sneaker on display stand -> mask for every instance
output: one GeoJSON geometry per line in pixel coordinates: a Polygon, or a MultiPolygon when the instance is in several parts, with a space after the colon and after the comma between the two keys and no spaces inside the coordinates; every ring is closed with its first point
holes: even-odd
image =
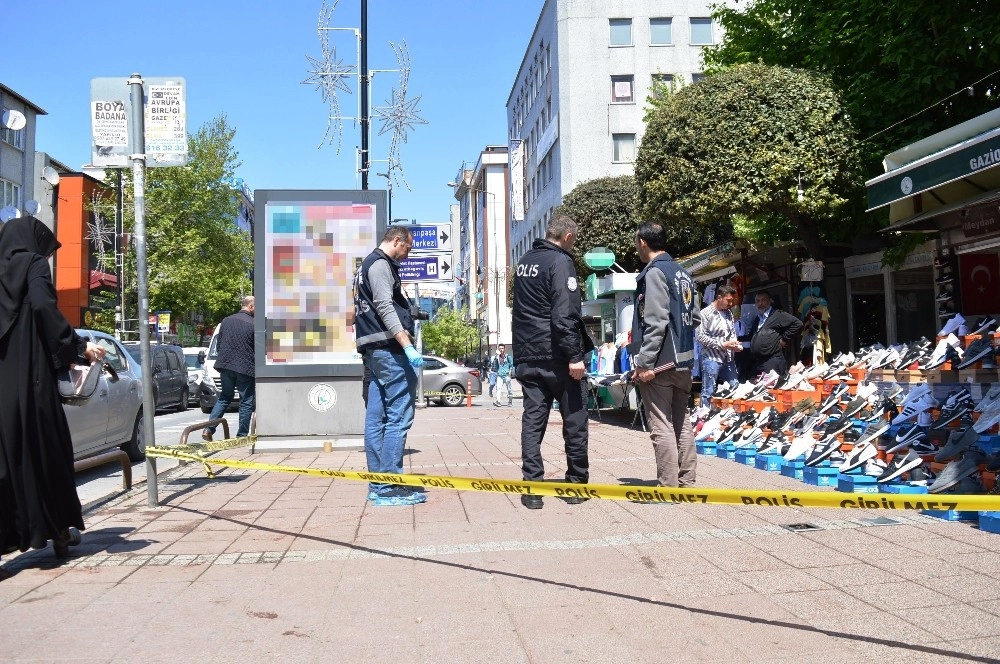
{"type": "Polygon", "coordinates": [[[918,439],[927,437],[927,428],[917,424],[913,424],[902,428],[897,431],[894,443],[889,447],[888,452],[894,452],[909,446],[918,439]]]}
{"type": "Polygon", "coordinates": [[[892,461],[888,464],[883,472],[878,478],[878,483],[889,482],[899,477],[906,472],[914,469],[920,466],[923,462],[922,457],[917,453],[911,449],[905,454],[898,454],[893,457],[892,461]]]}
{"type": "Polygon", "coordinates": [[[829,437],[821,440],[814,446],[806,458],[805,465],[810,467],[814,467],[818,465],[828,458],[832,460],[833,455],[840,450],[841,445],[836,437],[829,437]]]}
{"type": "Polygon", "coordinates": [[[963,478],[977,472],[979,466],[985,459],[985,455],[977,449],[973,448],[966,452],[962,458],[951,461],[938,475],[934,483],[927,488],[930,493],[938,493],[955,485],[963,478]]]}
{"type": "Polygon", "coordinates": [[[967,322],[961,313],[957,313],[950,318],[941,329],[938,334],[938,336],[946,337],[957,332],[960,326],[967,322]]]}
{"type": "Polygon", "coordinates": [[[991,333],[997,327],[997,319],[987,315],[979,318],[973,325],[972,331],[969,333],[974,335],[991,333]]]}
{"type": "Polygon", "coordinates": [[[876,457],[878,450],[872,443],[864,443],[859,445],[854,446],[852,450],[848,452],[846,458],[839,468],[841,473],[846,473],[860,467],[871,459],[876,457]]]}
{"type": "Polygon", "coordinates": [[[962,359],[957,368],[962,369],[969,367],[985,357],[994,353],[994,348],[990,338],[984,336],[972,342],[965,351],[962,359]]]}
{"type": "Polygon", "coordinates": [[[1000,400],[1000,383],[997,383],[983,395],[978,404],[974,407],[973,412],[980,413],[992,403],[1000,400]]]}

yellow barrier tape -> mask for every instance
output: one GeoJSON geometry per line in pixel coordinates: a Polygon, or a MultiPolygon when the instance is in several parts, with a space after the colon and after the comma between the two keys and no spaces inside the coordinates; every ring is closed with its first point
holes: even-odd
{"type": "Polygon", "coordinates": [[[655,503],[687,503],[753,505],[772,507],[804,507],[872,509],[885,511],[902,510],[1000,510],[1000,496],[984,495],[898,494],[853,494],[819,491],[754,491],[742,489],[687,489],[626,485],[579,484],[573,483],[400,474],[391,474],[298,467],[228,459],[207,459],[176,448],[156,447],[145,450],[148,456],[176,458],[204,464],[210,477],[214,477],[209,464],[241,469],[285,472],[328,478],[403,485],[424,488],[435,488],[498,493],[636,501],[655,503]]]}

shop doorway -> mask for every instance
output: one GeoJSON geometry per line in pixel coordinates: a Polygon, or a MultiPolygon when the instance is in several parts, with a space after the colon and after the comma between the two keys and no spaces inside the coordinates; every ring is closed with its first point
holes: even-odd
{"type": "Polygon", "coordinates": [[[852,298],[852,304],[854,328],[853,333],[857,348],[879,343],[885,344],[887,339],[887,333],[885,316],[886,306],[886,301],[884,293],[853,293],[852,298]]]}

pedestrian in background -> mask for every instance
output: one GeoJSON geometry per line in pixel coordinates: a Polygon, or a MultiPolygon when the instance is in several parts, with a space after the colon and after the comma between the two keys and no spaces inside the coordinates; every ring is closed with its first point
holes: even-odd
{"type": "Polygon", "coordinates": [[[787,372],[788,366],[785,351],[788,345],[802,329],[803,323],[795,316],[774,307],[772,296],[766,290],[755,294],[755,303],[758,314],[750,330],[750,341],[749,348],[751,360],[750,379],[773,370],[779,377],[787,372]]]}
{"type": "MultiPolygon", "coordinates": [[[[583,357],[595,347],[584,326],[579,285],[571,253],[578,233],[577,223],[567,216],[558,214],[549,222],[544,239],[537,239],[516,266],[516,278],[514,282],[513,323],[514,344],[520,351],[514,374],[522,387],[524,406],[521,437],[523,479],[534,481],[544,481],[544,470],[541,447],[553,401],[558,399],[567,460],[566,482],[585,483],[589,480],[587,386],[582,380],[586,374],[583,357]]],[[[520,496],[522,505],[530,509],[542,509],[542,497],[533,493],[520,496]]],[[[566,503],[577,504],[587,499],[582,497],[565,497],[566,503]]]]}
{"type": "MultiPolygon", "coordinates": [[[[237,438],[249,435],[252,414],[255,409],[255,355],[254,322],[255,300],[254,296],[247,296],[242,299],[242,307],[240,311],[223,319],[218,335],[215,368],[219,371],[221,380],[221,389],[217,400],[211,412],[210,419],[214,420],[222,417],[234,398],[234,391],[238,390],[240,395],[239,420],[237,438]]],[[[202,436],[204,440],[211,441],[217,427],[212,426],[203,430],[202,436]]]]}
{"type": "Polygon", "coordinates": [[[493,398],[497,387],[498,375],[494,363],[495,355],[490,357],[486,364],[487,370],[487,375],[489,390],[489,396],[493,398]]]}
{"type": "Polygon", "coordinates": [[[738,383],[735,353],[742,351],[743,345],[737,338],[733,316],[731,310],[735,303],[736,289],[727,285],[721,285],[716,288],[714,301],[700,311],[701,323],[697,329],[696,338],[701,347],[700,355],[702,387],[700,399],[701,406],[708,407],[719,382],[731,385],[738,383]]]}
{"type": "Polygon", "coordinates": [[[80,337],[59,310],[48,259],[60,245],[50,229],[31,215],[0,224],[0,399],[0,554],[45,547],[51,538],[56,557],[67,557],[69,545],[79,543],[79,531],[84,528],[81,505],[76,489],[72,439],[58,389],[58,371],[104,358],[104,349],[80,337]]]}
{"type": "MultiPolygon", "coordinates": [[[[506,353],[504,344],[500,344],[494,357],[491,362],[491,373],[495,374],[495,381],[503,384],[507,392],[507,405],[512,407],[511,373],[513,369],[513,361],[511,356],[506,353]]],[[[501,406],[500,397],[499,384],[496,388],[494,406],[501,406]]]]}
{"type": "Polygon", "coordinates": [[[666,251],[666,235],[661,223],[645,222],[639,226],[635,241],[640,260],[647,265],[637,277],[632,331],[634,352],[632,359],[636,380],[641,383],[641,396],[650,422],[658,485],[669,487],[686,487],[695,484],[697,461],[691,422],[687,410],[692,384],[691,369],[694,363],[694,336],[701,316],[695,304],[693,279],[666,251]]]}
{"type": "MultiPolygon", "coordinates": [[[[366,410],[364,439],[369,472],[401,474],[406,437],[414,419],[417,382],[416,370],[423,365],[423,356],[414,348],[415,326],[409,301],[403,293],[399,273],[399,262],[406,259],[413,244],[412,232],[401,226],[390,226],[382,237],[379,247],[366,257],[356,275],[354,284],[356,341],[358,351],[363,354],[371,375],[366,410]]],[[[407,487],[378,482],[369,482],[368,500],[377,506],[418,504],[426,501],[426,493],[407,487]]]]}

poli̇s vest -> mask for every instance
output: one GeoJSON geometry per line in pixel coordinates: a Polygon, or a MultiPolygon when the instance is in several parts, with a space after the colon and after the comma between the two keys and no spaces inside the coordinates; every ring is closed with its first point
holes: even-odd
{"type": "Polygon", "coordinates": [[[646,305],[645,298],[647,273],[654,269],[659,270],[665,275],[669,296],[668,325],[662,346],[658,353],[654,367],[663,367],[689,370],[693,366],[694,358],[694,312],[695,308],[693,279],[665,251],[650,262],[637,278],[636,301],[633,318],[633,345],[636,349],[641,348],[643,336],[646,329],[644,318],[646,305]]]}
{"type": "Polygon", "coordinates": [[[382,348],[397,351],[401,350],[400,346],[378,315],[376,310],[368,273],[372,265],[379,260],[384,260],[389,263],[393,277],[392,294],[393,305],[402,326],[412,337],[415,333],[414,322],[411,313],[409,301],[402,292],[399,274],[399,264],[380,249],[376,249],[365,258],[354,278],[355,333],[358,352],[371,349],[382,348]]]}

